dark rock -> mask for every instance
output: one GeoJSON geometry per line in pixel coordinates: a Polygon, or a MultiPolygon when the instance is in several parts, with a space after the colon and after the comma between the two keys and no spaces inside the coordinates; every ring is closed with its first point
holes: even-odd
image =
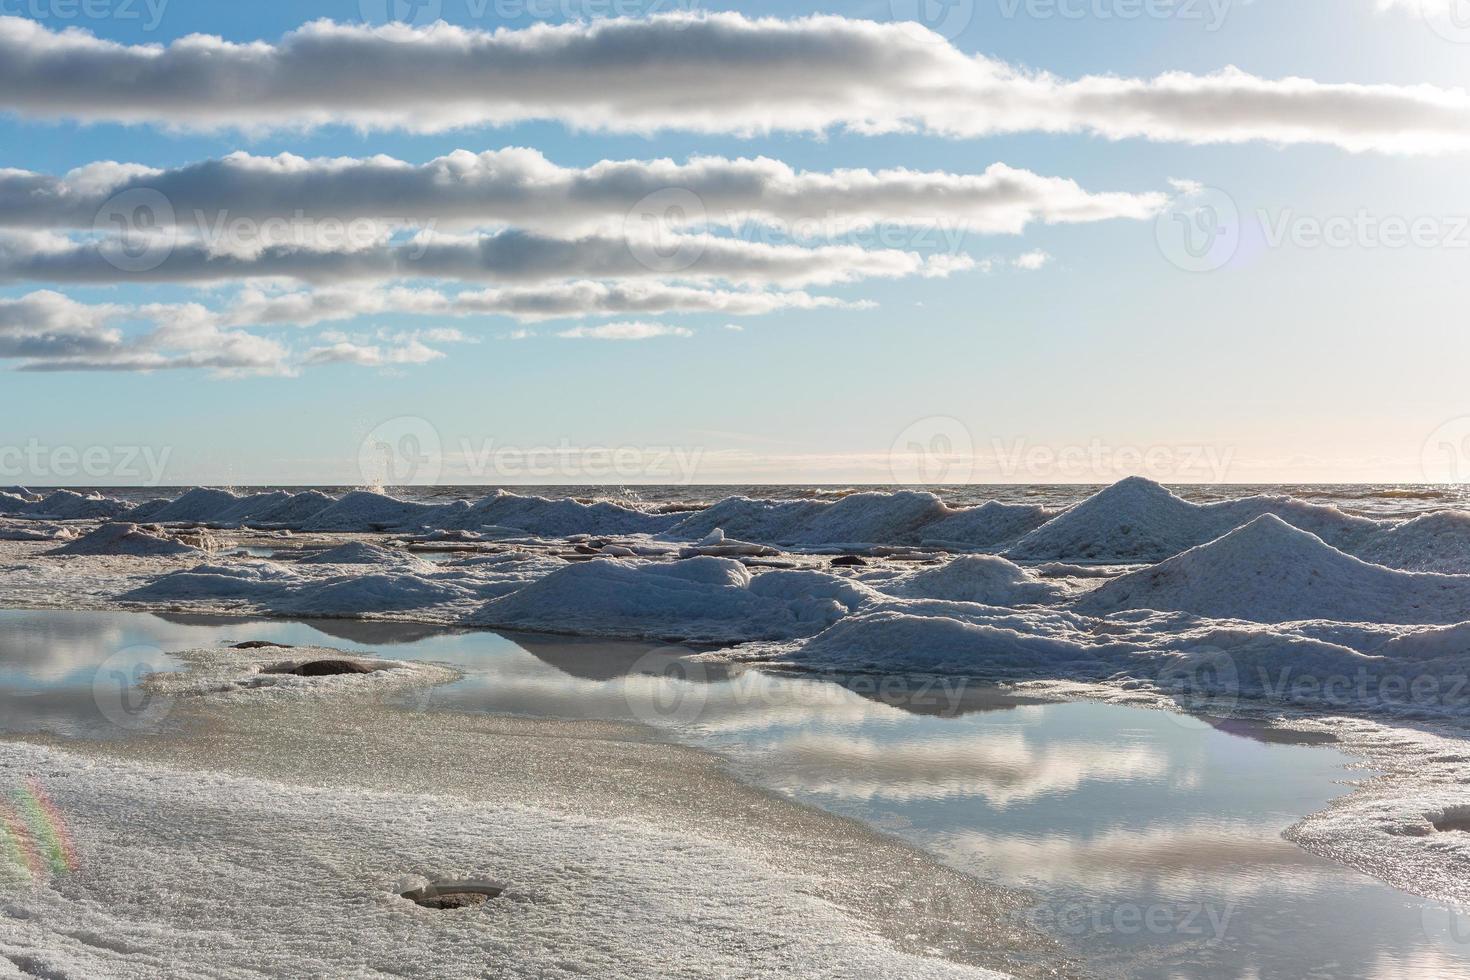
{"type": "Polygon", "coordinates": [[[328,659],[309,662],[294,666],[284,666],[266,672],[304,677],[318,677],[373,673],[378,669],[362,663],[353,661],[328,659]]]}
{"type": "Polygon", "coordinates": [[[267,641],[252,640],[235,644],[230,648],[240,650],[271,649],[292,649],[291,645],[267,641]]]}
{"type": "Polygon", "coordinates": [[[864,559],[855,555],[844,555],[832,559],[830,564],[835,567],[866,567],[869,563],[864,559]]]}
{"type": "Polygon", "coordinates": [[[599,553],[598,549],[585,544],[578,544],[574,546],[574,550],[579,554],[586,555],[595,555],[599,553]]]}

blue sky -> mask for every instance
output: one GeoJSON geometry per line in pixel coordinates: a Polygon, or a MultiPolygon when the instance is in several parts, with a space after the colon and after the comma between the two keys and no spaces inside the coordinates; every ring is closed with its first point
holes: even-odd
{"type": "MultiPolygon", "coordinates": [[[[0,166],[56,175],[106,159],[164,169],[231,154],[365,157],[382,153],[416,164],[453,151],[532,147],[565,168],[623,159],[769,156],[800,170],[912,168],[973,175],[998,161],[1100,192],[1171,192],[1176,180],[1222,189],[1242,214],[1240,243],[1224,267],[1203,273],[1177,268],[1159,248],[1153,219],[1029,225],[1021,235],[967,234],[962,248],[980,267],[949,275],[805,287],[810,293],[875,304],[867,309],[788,310],[755,317],[712,314],[583,317],[524,325],[498,315],[458,319],[390,312],[306,328],[279,326],[257,332],[301,348],[326,331],[356,336],[451,327],[465,335],[426,364],[307,364],[285,373],[224,373],[201,369],[25,372],[0,368],[0,446],[42,446],[41,470],[7,466],[0,483],[80,484],[140,482],[122,467],[107,480],[63,472],[53,449],[146,446],[168,452],[162,483],[355,483],[364,480],[361,446],[371,433],[427,423],[442,455],[433,472],[447,482],[885,482],[910,474],[1000,482],[1102,482],[1133,471],[1174,482],[1418,481],[1442,476],[1443,442],[1460,445],[1459,419],[1470,414],[1463,290],[1470,272],[1470,232],[1459,242],[1454,222],[1470,210],[1461,154],[1358,153],[1313,143],[1206,144],[1030,133],[961,138],[920,133],[739,136],[669,130],[651,136],[578,131],[555,121],[462,127],[428,134],[341,126],[188,132],[154,124],[0,118],[0,166]],[[1371,220],[1433,218],[1443,241],[1432,246],[1271,244],[1261,219],[1320,221],[1362,213],[1371,220]],[[559,447],[573,459],[603,447],[628,447],[628,466],[609,471],[572,462],[552,471],[467,465],[465,447],[559,447]],[[651,319],[692,333],[629,342],[555,337],[576,326],[651,319]],[[904,453],[915,442],[956,449],[917,471],[904,453]],[[654,459],[673,446],[695,455],[697,468],[675,474],[654,459]],[[1014,259],[1040,249],[1050,258],[1039,270],[1016,269],[1014,259]]],[[[1260,77],[1460,89],[1470,76],[1470,46],[1444,40],[1411,10],[1379,11],[1375,0],[1263,0],[1229,7],[1218,31],[1191,15],[1133,20],[1007,15],[1004,0],[979,0],[953,47],[1069,78],[1092,74],[1149,77],[1175,70],[1207,75],[1231,64],[1260,77]]],[[[359,3],[168,3],[154,31],[142,19],[68,17],[65,3],[16,0],[0,11],[130,44],[162,44],[198,31],[241,42],[274,40],[314,18],[361,23],[359,3]]],[[[52,288],[84,304],[227,303],[233,286],[13,282],[0,285],[0,301],[52,288]]],[[[787,18],[818,12],[888,23],[894,8],[884,3],[714,5],[704,8],[787,18]]],[[[473,17],[467,0],[443,0],[444,20],[484,30],[532,28],[532,17],[473,17]]],[[[1119,0],[1073,6],[1117,11],[1119,0]]]]}

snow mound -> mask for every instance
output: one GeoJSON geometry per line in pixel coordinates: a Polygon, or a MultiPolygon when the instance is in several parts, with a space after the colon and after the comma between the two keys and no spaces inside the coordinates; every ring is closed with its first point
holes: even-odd
{"type": "Polygon", "coordinates": [[[392,550],[364,542],[349,542],[349,543],[301,558],[296,561],[296,565],[347,565],[402,569],[409,568],[430,571],[436,569],[434,564],[407,553],[392,550]]]}
{"type": "MultiPolygon", "coordinates": [[[[205,549],[189,544],[157,528],[152,529],[129,523],[108,523],[50,553],[57,555],[105,555],[151,557],[167,557],[205,554],[205,549]]],[[[202,543],[204,539],[200,536],[195,538],[202,543]]]]}
{"type": "Polygon", "coordinates": [[[668,536],[677,539],[705,540],[717,530],[732,537],[764,543],[792,543],[797,536],[797,529],[813,516],[831,505],[827,502],[815,500],[763,500],[734,495],[724,499],[703,510],[688,515],[668,531],[668,536]]]}
{"type": "Polygon", "coordinates": [[[1009,504],[996,501],[990,501],[979,506],[963,509],[950,516],[924,526],[920,531],[920,544],[933,547],[946,547],[963,550],[983,550],[1001,547],[1012,542],[1056,517],[1059,511],[1035,505],[1009,504]]]}
{"type": "Polygon", "coordinates": [[[492,527],[515,528],[534,535],[562,537],[578,533],[616,535],[661,533],[673,526],[680,515],[653,514],[607,501],[586,501],[569,498],[553,499],[499,491],[482,499],[459,514],[448,515],[435,522],[435,526],[447,529],[479,530],[492,527]]]}
{"type": "Polygon", "coordinates": [[[1177,610],[1203,616],[1269,623],[1316,619],[1371,623],[1442,624],[1470,619],[1470,577],[1397,571],[1363,561],[1335,549],[1317,537],[1268,513],[1220,538],[1151,567],[1120,577],[1081,599],[1074,608],[1085,613],[1104,614],[1129,609],[1177,610]]]}
{"type": "Polygon", "coordinates": [[[308,490],[289,495],[278,504],[254,511],[251,515],[250,522],[258,526],[284,526],[293,527],[300,526],[335,503],[335,498],[321,491],[315,490],[308,490]]]}
{"type": "Polygon", "coordinates": [[[242,498],[227,490],[200,487],[190,490],[161,508],[155,509],[148,513],[147,520],[151,523],[223,523],[224,515],[240,505],[242,498]]]}
{"type": "Polygon", "coordinates": [[[20,512],[29,517],[62,520],[109,520],[119,517],[131,510],[131,506],[120,500],[98,494],[82,494],[68,490],[57,490],[41,500],[26,505],[20,512]]]}
{"type": "Polygon", "coordinates": [[[668,531],[670,538],[699,540],[719,528],[732,537],[760,543],[812,547],[857,547],[918,542],[918,529],[955,514],[933,493],[913,491],[852,493],[835,500],[770,501],[738,497],[726,498],[703,511],[689,516],[668,531]]]}
{"type": "Polygon", "coordinates": [[[1381,529],[1381,523],[1348,515],[1333,507],[1321,506],[1282,496],[1259,496],[1199,505],[1184,500],[1157,483],[1132,476],[1096,493],[1023,537],[1004,553],[1013,560],[1109,563],[1149,563],[1161,561],[1214,539],[1265,514],[1275,515],[1343,549],[1381,529]]]}
{"type": "Polygon", "coordinates": [[[1353,552],[1359,557],[1374,563],[1404,570],[1438,572],[1454,574],[1470,573],[1470,513],[1456,511],[1427,514],[1391,527],[1371,537],[1353,552]]]}
{"type": "Polygon", "coordinates": [[[1039,581],[1015,564],[999,556],[963,556],[940,566],[902,575],[882,584],[870,583],[886,594],[899,597],[982,603],[997,606],[1014,606],[1055,602],[1065,597],[1065,590],[1055,584],[1039,581]]]}
{"type": "Polygon", "coordinates": [[[323,582],[312,582],[310,587],[293,589],[267,600],[264,606],[271,612],[279,614],[314,615],[332,617],[348,617],[371,613],[412,611],[477,598],[475,593],[457,584],[408,573],[375,573],[331,579],[323,582]]]}
{"type": "Polygon", "coordinates": [[[354,531],[416,529],[428,527],[433,516],[443,513],[444,506],[402,501],[386,495],[368,491],[353,491],[336,500],[303,522],[303,529],[311,531],[354,531]]]}
{"type": "Polygon", "coordinates": [[[774,571],[757,576],[739,562],[726,558],[698,557],[669,563],[639,563],[611,560],[597,560],[569,565],[514,592],[485,604],[473,619],[481,625],[567,633],[734,643],[746,639],[785,639],[819,632],[872,593],[842,578],[821,573],[774,571]]]}
{"type": "Polygon", "coordinates": [[[228,600],[251,601],[270,599],[302,585],[308,580],[273,561],[252,560],[230,564],[204,564],[166,574],[124,596],[124,600],[144,602],[183,600],[228,600]]]}
{"type": "Polygon", "coordinates": [[[73,540],[78,536],[78,532],[72,528],[61,524],[24,522],[0,525],[0,540],[19,541],[61,542],[73,540]]]}
{"type": "Polygon", "coordinates": [[[1107,662],[1104,648],[1095,649],[1077,640],[1036,634],[1009,627],[952,616],[919,614],[901,609],[879,609],[848,616],[789,654],[788,658],[814,669],[894,672],[1026,675],[1064,673],[1069,676],[1094,676],[1107,662]]]}

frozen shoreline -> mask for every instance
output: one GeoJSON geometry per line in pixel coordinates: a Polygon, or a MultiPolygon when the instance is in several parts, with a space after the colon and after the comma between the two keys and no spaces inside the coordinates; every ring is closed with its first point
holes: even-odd
{"type": "Polygon", "coordinates": [[[884,835],[741,784],[711,755],[665,743],[637,725],[419,712],[352,684],[221,690],[220,673],[243,670],[257,657],[212,650],[188,655],[196,670],[162,678],[175,702],[169,726],[144,738],[96,742],[9,739],[0,748],[0,781],[37,777],[72,827],[81,866],[37,889],[6,896],[0,923],[0,953],[31,972],[57,970],[88,976],[145,976],[165,962],[195,961],[204,975],[223,977],[374,970],[432,976],[559,975],[584,970],[604,976],[813,976],[992,977],[989,967],[1017,976],[1056,976],[1057,951],[1018,924],[1019,896],[981,884],[884,835]],[[481,910],[429,913],[395,896],[419,877],[491,877],[507,884],[506,897],[481,910]]]}

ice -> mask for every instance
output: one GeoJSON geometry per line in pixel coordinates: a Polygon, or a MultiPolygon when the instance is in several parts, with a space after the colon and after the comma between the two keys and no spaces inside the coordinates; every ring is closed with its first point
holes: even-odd
{"type": "Polygon", "coordinates": [[[302,529],[314,531],[353,531],[414,529],[431,527],[430,519],[444,512],[443,506],[402,501],[387,495],[368,491],[352,491],[301,522],[302,529]]]}
{"type": "MultiPolygon", "coordinates": [[[[57,549],[55,555],[110,555],[146,557],[168,557],[206,554],[206,549],[186,542],[158,528],[147,528],[131,523],[109,523],[57,549]]],[[[196,535],[194,543],[205,543],[207,539],[196,535]]]]}
{"type": "Polygon", "coordinates": [[[569,565],[510,594],[487,603],[474,617],[476,624],[553,632],[696,641],[731,642],[754,639],[782,639],[815,633],[843,615],[864,596],[861,588],[839,577],[820,573],[773,571],[757,576],[736,560],[712,557],[698,557],[667,563],[642,563],[603,559],[569,565]]]}
{"type": "Polygon", "coordinates": [[[1421,516],[1378,532],[1354,552],[1357,556],[1374,563],[1411,571],[1425,571],[1458,574],[1470,573],[1470,512],[1439,512],[1421,516]]]}
{"type": "Polygon", "coordinates": [[[2,522],[0,526],[0,540],[61,542],[75,539],[79,532],[74,528],[63,524],[30,522],[18,523],[2,522]]]}
{"type": "Polygon", "coordinates": [[[978,506],[960,510],[952,515],[923,526],[920,530],[920,544],[952,548],[958,550],[985,550],[1002,548],[1057,516],[1058,511],[1039,506],[1011,504],[992,501],[978,506]]]}
{"type": "Polygon", "coordinates": [[[939,566],[905,574],[881,582],[874,577],[863,577],[865,581],[889,595],[910,598],[927,598],[1008,606],[1056,602],[1065,597],[1068,591],[1057,584],[1038,580],[1014,563],[997,556],[964,556],[939,566]]]}
{"type": "Polygon", "coordinates": [[[121,978],[172,975],[185,968],[210,977],[416,976],[445,978],[595,976],[618,980],[660,977],[994,977],[987,971],[903,953],[848,912],[823,898],[822,880],[686,824],[668,826],[615,813],[584,814],[501,800],[351,786],[318,787],[94,757],[44,747],[8,744],[0,748],[0,786],[42,785],[71,830],[80,864],[75,874],[49,874],[42,887],[6,891],[0,923],[0,963],[21,964],[20,976],[121,978]],[[483,908],[445,913],[420,908],[397,894],[424,877],[500,879],[506,894],[483,908]]]}
{"type": "Polygon", "coordinates": [[[314,516],[332,506],[335,501],[329,494],[315,490],[300,492],[290,496],[276,505],[252,514],[251,521],[257,526],[302,526],[314,516]]]}
{"type": "Polygon", "coordinates": [[[41,500],[26,504],[18,513],[33,518],[59,520],[76,520],[80,519],[105,520],[119,517],[131,509],[125,502],[98,494],[82,494],[68,490],[57,490],[41,500]]]}
{"type": "Polygon", "coordinates": [[[384,568],[426,572],[436,569],[435,565],[406,552],[388,549],[367,542],[355,541],[297,559],[296,565],[324,565],[373,566],[384,568]]]}
{"type": "Polygon", "coordinates": [[[835,500],[766,501],[740,497],[728,498],[686,517],[667,532],[671,538],[699,540],[720,529],[724,535],[759,543],[813,547],[861,547],[884,544],[918,543],[919,529],[957,514],[931,492],[899,491],[890,493],[872,492],[851,494],[835,500]]]}
{"type": "Polygon", "coordinates": [[[1310,504],[1285,497],[1251,497],[1200,506],[1181,499],[1157,483],[1141,478],[1129,478],[1110,486],[1030,532],[1004,553],[1013,560],[1118,563],[1157,562],[1214,539],[1264,514],[1274,514],[1343,548],[1383,528],[1384,524],[1351,516],[1331,507],[1310,504]]]}
{"type": "Polygon", "coordinates": [[[1402,572],[1370,564],[1335,549],[1317,537],[1268,513],[1218,539],[1153,566],[1109,582],[1077,603],[1079,610],[1100,614],[1126,609],[1180,610],[1203,616],[1270,622],[1317,619],[1379,623],[1444,624],[1470,619],[1470,576],[1402,572]]]}

